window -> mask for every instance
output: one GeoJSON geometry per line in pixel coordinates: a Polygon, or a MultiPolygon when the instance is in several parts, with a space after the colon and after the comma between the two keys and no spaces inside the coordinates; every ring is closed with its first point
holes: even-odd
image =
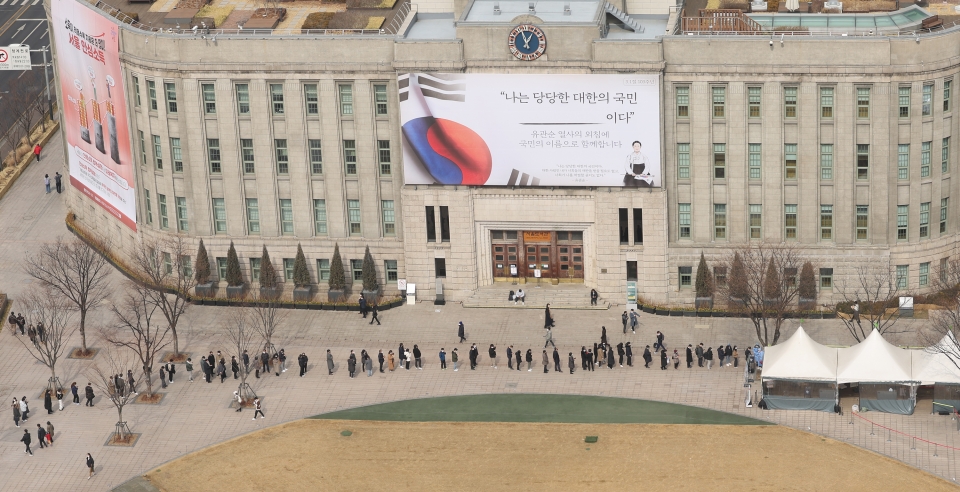
{"type": "Polygon", "coordinates": [[[719,287],[725,287],[727,284],[727,268],[724,266],[718,266],[714,268],[714,274],[715,284],[719,287]]]}
{"type": "Polygon", "coordinates": [[[185,197],[175,197],[176,214],[178,223],[178,230],[184,232],[189,230],[188,223],[187,206],[185,197]]]}
{"type": "Polygon", "coordinates": [[[790,240],[797,240],[797,204],[788,204],[784,206],[785,214],[785,239],[790,240]]]}
{"type": "Polygon", "coordinates": [[[214,84],[210,83],[201,84],[201,91],[205,114],[216,114],[216,101],[214,84]]]}
{"type": "Polygon", "coordinates": [[[925,84],[922,88],[922,116],[930,116],[932,113],[932,102],[933,84],[925,84]]]}
{"type": "Polygon", "coordinates": [[[148,93],[148,97],[150,105],[149,109],[155,112],[158,108],[156,88],[155,81],[151,80],[147,80],[148,93]]]}
{"type": "Polygon", "coordinates": [[[922,286],[927,286],[929,282],[929,271],[930,263],[926,262],[919,265],[919,284],[922,288],[922,286]]]}
{"type": "Polygon", "coordinates": [[[930,202],[922,202],[920,205],[920,215],[919,219],[920,223],[919,235],[920,239],[929,238],[929,228],[930,202]]]}
{"type": "Polygon", "coordinates": [[[619,218],[619,237],[621,245],[625,245],[629,244],[629,236],[628,213],[628,208],[620,208],[618,216],[619,218]]]}
{"type": "Polygon", "coordinates": [[[145,143],[144,135],[143,131],[138,130],[141,154],[141,162],[143,166],[147,165],[147,153],[145,143]]]}
{"type": "Polygon", "coordinates": [[[784,87],[784,118],[793,119],[797,117],[797,95],[798,87],[784,87]]]}
{"type": "Polygon", "coordinates": [[[713,116],[715,118],[725,118],[725,87],[712,87],[713,116]]]}
{"type": "Polygon", "coordinates": [[[896,289],[906,289],[908,284],[908,265],[896,265],[896,289]]]}
{"type": "Polygon", "coordinates": [[[191,257],[186,255],[180,255],[180,264],[184,278],[189,278],[193,276],[193,270],[192,266],[191,257]]]}
{"type": "Polygon", "coordinates": [[[857,95],[857,118],[862,119],[869,119],[870,97],[870,88],[861,87],[856,89],[857,95]]]}
{"type": "Polygon", "coordinates": [[[214,230],[215,234],[223,234],[227,233],[226,220],[225,203],[223,198],[213,198],[212,201],[214,221],[214,230]]]}
{"type": "Polygon", "coordinates": [[[270,84],[270,90],[273,114],[284,114],[284,105],[283,84],[270,84]]]}
{"type": "Polygon", "coordinates": [[[435,215],[433,206],[425,206],[426,226],[426,233],[428,242],[436,242],[436,234],[435,215]]]}
{"type": "Polygon", "coordinates": [[[856,205],[856,240],[863,241],[868,239],[869,209],[868,205],[856,205]]]}
{"type": "Polygon", "coordinates": [[[627,280],[638,280],[638,270],[636,261],[626,261],[626,276],[627,280]]]}
{"type": "Polygon", "coordinates": [[[361,235],[361,217],[359,200],[347,200],[349,227],[349,235],[361,235]]]}
{"type": "Polygon", "coordinates": [[[397,260],[384,260],[384,268],[386,281],[391,282],[396,282],[398,279],[397,260]]]}
{"type": "Polygon", "coordinates": [[[820,220],[821,240],[832,240],[833,216],[833,205],[821,205],[820,220]]]}
{"type": "Polygon", "coordinates": [[[921,178],[930,176],[931,169],[930,171],[932,142],[922,142],[921,147],[921,165],[920,172],[921,178]]]}
{"type": "Polygon", "coordinates": [[[259,215],[258,200],[254,198],[247,198],[246,202],[247,220],[248,232],[252,234],[260,234],[260,220],[259,215]]]}
{"type": "Polygon", "coordinates": [[[173,163],[173,171],[178,173],[183,172],[183,164],[181,143],[180,138],[174,138],[170,138],[171,152],[173,163]]]}
{"type": "Polygon", "coordinates": [[[943,111],[946,112],[950,111],[951,97],[952,80],[945,80],[943,86],[943,111]]]}
{"type": "Polygon", "coordinates": [[[166,104],[168,113],[178,113],[176,87],[174,83],[164,83],[166,104]]]}
{"type": "Polygon", "coordinates": [[[279,199],[280,210],[281,230],[281,235],[293,235],[294,231],[294,221],[292,207],[292,201],[289,199],[279,199]]]}
{"type": "Polygon", "coordinates": [[[762,164],[761,153],[761,144],[748,144],[748,157],[749,179],[753,180],[757,180],[761,178],[761,168],[762,164]]]}
{"type": "Polygon", "coordinates": [[[857,144],[857,180],[863,180],[868,179],[869,161],[869,145],[863,144],[857,144]]]}
{"type": "Polygon", "coordinates": [[[689,86],[678,86],[676,89],[676,114],[677,118],[685,118],[689,117],[689,86]]]}
{"type": "Polygon", "coordinates": [[[132,75],[132,82],[135,98],[135,106],[140,108],[141,104],[141,98],[139,89],[140,89],[139,83],[139,79],[136,75],[132,75]]]}
{"type": "Polygon", "coordinates": [[[942,139],[941,160],[941,173],[949,173],[949,164],[950,142],[950,137],[945,137],[942,139]]]}
{"type": "Polygon", "coordinates": [[[226,279],[227,265],[227,258],[223,257],[216,258],[216,262],[218,270],[218,277],[221,281],[226,279]]]}
{"type": "Polygon", "coordinates": [[[148,224],[153,224],[152,209],[152,203],[150,197],[150,191],[145,189],[145,196],[146,220],[148,224]]]}
{"type": "Polygon", "coordinates": [[[909,144],[898,144],[898,180],[904,180],[909,179],[909,144]]]}
{"type": "Polygon", "coordinates": [[[725,179],[725,144],[714,144],[714,175],[715,179],[725,179]]]}
{"type": "Polygon", "coordinates": [[[789,286],[796,286],[798,283],[798,268],[783,268],[783,281],[784,285],[789,286]]]}
{"type": "Polygon", "coordinates": [[[794,180],[797,178],[797,144],[785,144],[784,148],[785,160],[785,179],[794,180]]]}
{"type": "Polygon", "coordinates": [[[219,139],[207,139],[208,155],[210,170],[211,173],[217,174],[221,173],[221,160],[219,144],[219,139]]]}
{"type": "Polygon", "coordinates": [[[440,220],[441,236],[441,242],[449,242],[451,238],[450,231],[449,212],[447,206],[440,206],[439,209],[440,220]]]}
{"type": "Polygon", "coordinates": [[[390,140],[377,140],[378,150],[378,154],[380,173],[382,175],[391,175],[391,165],[390,140]]]}
{"type": "Polygon", "coordinates": [[[330,276],[330,259],[318,259],[317,262],[318,278],[318,282],[328,281],[330,276]]]}
{"type": "Polygon", "coordinates": [[[678,227],[679,233],[678,235],[680,239],[691,239],[691,203],[680,203],[678,206],[678,227]]]}
{"type": "Polygon", "coordinates": [[[820,147],[820,160],[821,180],[833,180],[833,144],[822,144],[820,147]]]}
{"type": "Polygon", "coordinates": [[[901,118],[909,118],[910,114],[910,105],[911,87],[899,87],[898,92],[899,116],[901,118]]]}
{"type": "Polygon", "coordinates": [[[688,288],[692,286],[692,266],[682,266],[678,268],[679,272],[679,284],[680,288],[688,288]]]}
{"type": "Polygon", "coordinates": [[[161,229],[168,229],[169,226],[168,221],[168,215],[166,199],[165,195],[161,194],[158,194],[159,211],[160,219],[160,223],[161,229]]]}
{"type": "Polygon", "coordinates": [[[318,175],[323,173],[321,140],[317,139],[308,139],[309,152],[309,156],[312,174],[318,175]]]}
{"type": "Polygon", "coordinates": [[[381,85],[374,85],[375,105],[376,115],[379,116],[388,115],[387,89],[386,85],[381,85]]]}
{"type": "Polygon", "coordinates": [[[261,266],[261,258],[252,258],[249,260],[251,272],[251,281],[259,281],[261,266]]]}
{"type": "Polygon", "coordinates": [[[381,203],[383,227],[383,232],[384,236],[395,236],[395,219],[394,200],[382,200],[381,203]]]}
{"type": "Polygon", "coordinates": [[[941,234],[946,233],[947,231],[947,222],[948,206],[949,198],[942,198],[940,204],[940,219],[939,230],[941,234]]]}
{"type": "Polygon", "coordinates": [[[156,169],[161,170],[163,169],[162,158],[162,149],[161,140],[160,136],[156,135],[152,135],[153,145],[154,162],[156,169]]]}
{"type": "Polygon", "coordinates": [[[362,260],[352,259],[351,258],[350,263],[352,273],[352,277],[353,281],[362,281],[362,260]]]}
{"type": "Polygon", "coordinates": [[[690,143],[681,143],[677,145],[677,155],[678,177],[680,179],[690,179],[690,143]]]}
{"type": "Polygon", "coordinates": [[[718,239],[724,239],[726,236],[726,204],[714,204],[714,216],[715,238],[718,239]]]}
{"type": "Polygon", "coordinates": [[[761,228],[762,224],[762,205],[758,204],[751,204],[749,207],[749,235],[750,239],[762,239],[762,234],[761,228]]]}
{"type": "Polygon", "coordinates": [[[283,175],[289,174],[289,158],[286,139],[275,139],[275,153],[277,164],[277,173],[283,175]]]}
{"type": "Polygon", "coordinates": [[[445,258],[435,258],[435,270],[437,278],[443,278],[446,276],[445,263],[445,258]]]}
{"type": "Polygon", "coordinates": [[[304,84],[304,94],[306,106],[306,111],[308,115],[319,115],[319,109],[318,88],[317,84],[304,84]]]}
{"type": "Polygon", "coordinates": [[[287,281],[292,281],[294,274],[294,266],[295,260],[291,258],[283,258],[284,280],[287,281]]]}
{"type": "Polygon", "coordinates": [[[908,229],[909,205],[897,205],[897,241],[904,241],[908,239],[908,229]]]}
{"type": "Polygon", "coordinates": [[[633,229],[634,237],[634,245],[643,245],[643,229],[642,208],[633,208],[633,217],[634,225],[633,229]]]}
{"type": "Polygon", "coordinates": [[[762,87],[748,87],[748,114],[750,118],[761,118],[761,103],[762,87]]]}
{"type": "Polygon", "coordinates": [[[162,260],[164,272],[169,275],[173,273],[173,268],[171,255],[167,252],[162,252],[162,260]]]}
{"type": "Polygon", "coordinates": [[[834,88],[830,87],[820,87],[820,102],[821,118],[828,119],[833,119],[834,88]]]}
{"type": "Polygon", "coordinates": [[[820,280],[820,286],[821,290],[832,290],[832,282],[833,268],[819,268],[820,280]]]}
{"type": "Polygon", "coordinates": [[[327,235],[327,214],[324,199],[314,199],[313,202],[315,229],[315,235],[327,235]]]}
{"type": "Polygon", "coordinates": [[[353,115],[353,102],[352,85],[338,85],[339,93],[341,115],[353,115]]]}
{"type": "Polygon", "coordinates": [[[250,101],[248,84],[236,84],[235,88],[238,111],[241,115],[250,113],[250,101]]]}
{"type": "Polygon", "coordinates": [[[255,171],[255,167],[253,143],[253,139],[240,139],[241,156],[244,174],[253,174],[255,171]]]}
{"type": "Polygon", "coordinates": [[[344,158],[346,169],[346,175],[357,175],[357,157],[355,144],[355,140],[343,140],[343,146],[344,158]]]}

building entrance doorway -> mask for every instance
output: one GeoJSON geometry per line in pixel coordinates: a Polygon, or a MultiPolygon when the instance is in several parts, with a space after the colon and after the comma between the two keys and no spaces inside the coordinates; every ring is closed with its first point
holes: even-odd
{"type": "Polygon", "coordinates": [[[584,277],[583,231],[512,231],[496,230],[491,232],[491,243],[493,263],[492,267],[495,279],[507,280],[515,278],[534,279],[538,277],[548,279],[556,279],[572,282],[582,282],[584,277]]]}

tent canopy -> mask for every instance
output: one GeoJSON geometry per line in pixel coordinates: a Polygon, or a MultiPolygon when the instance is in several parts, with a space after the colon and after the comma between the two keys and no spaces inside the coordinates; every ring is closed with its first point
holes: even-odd
{"type": "Polygon", "coordinates": [[[893,383],[909,383],[918,380],[912,376],[912,351],[901,349],[887,342],[878,331],[874,330],[867,338],[860,343],[851,347],[838,350],[838,359],[837,382],[842,383],[876,382],[893,383]]]}
{"type": "Polygon", "coordinates": [[[824,381],[835,382],[837,378],[838,349],[827,347],[818,343],[808,336],[803,328],[799,327],[796,332],[788,340],[773,346],[767,347],[762,375],[763,379],[782,379],[812,381],[824,381]]]}
{"type": "Polygon", "coordinates": [[[912,350],[912,372],[914,379],[925,385],[938,383],[945,384],[960,384],[960,369],[943,351],[956,352],[957,343],[950,332],[936,345],[922,350],[912,350]]]}

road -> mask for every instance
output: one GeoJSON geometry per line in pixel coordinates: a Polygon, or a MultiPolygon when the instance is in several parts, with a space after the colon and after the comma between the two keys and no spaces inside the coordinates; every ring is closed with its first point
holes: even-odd
{"type": "MultiPolygon", "coordinates": [[[[45,11],[41,0],[0,0],[0,46],[5,46],[13,44],[28,44],[32,50],[42,48],[50,43],[45,11]]],[[[3,92],[8,89],[13,80],[24,77],[27,73],[22,71],[0,71],[0,100],[4,96],[3,92]]],[[[35,67],[34,71],[39,71],[41,76],[36,78],[37,83],[31,86],[31,94],[39,95],[44,89],[42,73],[42,67],[35,67]]],[[[5,134],[13,121],[13,115],[5,114],[0,114],[0,135],[5,134]]],[[[35,65],[42,64],[42,53],[31,53],[32,60],[35,65]]],[[[3,150],[5,150],[6,142],[2,142],[3,150]]],[[[51,97],[55,97],[55,93],[51,93],[51,97]]]]}

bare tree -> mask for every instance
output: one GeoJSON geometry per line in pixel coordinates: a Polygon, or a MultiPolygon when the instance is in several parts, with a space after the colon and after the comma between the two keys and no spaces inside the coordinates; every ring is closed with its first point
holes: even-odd
{"type": "Polygon", "coordinates": [[[774,345],[779,341],[783,320],[788,312],[792,311],[795,306],[798,296],[797,272],[804,261],[796,247],[789,244],[761,244],[752,244],[738,248],[730,258],[729,280],[726,289],[731,309],[747,314],[755,328],[757,339],[763,346],[774,345]]]}
{"type": "Polygon", "coordinates": [[[930,352],[944,354],[956,367],[960,369],[960,323],[960,260],[951,260],[946,265],[939,268],[933,282],[933,286],[937,289],[943,309],[930,310],[930,322],[926,325],[927,330],[920,330],[920,339],[927,345],[930,352]]]}
{"type": "Polygon", "coordinates": [[[30,323],[37,323],[37,336],[27,339],[23,337],[15,337],[34,359],[43,364],[50,370],[50,376],[47,387],[51,392],[63,388],[56,373],[56,365],[59,359],[63,356],[70,338],[76,329],[70,322],[73,312],[72,307],[66,299],[41,287],[34,287],[23,296],[21,301],[28,314],[30,323]]]}
{"type": "Polygon", "coordinates": [[[251,304],[253,323],[254,328],[263,340],[263,348],[271,357],[278,352],[272,342],[277,330],[286,317],[286,313],[279,308],[279,302],[275,299],[269,299],[259,298],[251,304]]]}
{"type": "MultiPolygon", "coordinates": [[[[229,317],[223,326],[224,332],[238,358],[242,358],[243,353],[254,348],[254,339],[258,333],[254,326],[256,316],[250,307],[237,311],[229,317]]],[[[240,368],[240,383],[237,391],[243,403],[250,401],[258,397],[247,381],[248,372],[245,366],[240,368]]]]}
{"type": "Polygon", "coordinates": [[[88,368],[88,376],[96,388],[109,399],[118,412],[118,419],[115,432],[114,441],[124,442],[131,433],[129,427],[123,417],[123,410],[126,405],[134,402],[137,396],[135,388],[140,379],[135,377],[133,387],[129,385],[125,377],[128,370],[132,371],[136,369],[137,363],[129,353],[124,353],[114,347],[107,350],[103,356],[88,368]]]}
{"type": "Polygon", "coordinates": [[[78,239],[65,241],[60,237],[54,242],[42,244],[34,254],[27,254],[24,263],[24,272],[35,279],[59,296],[69,300],[80,313],[79,329],[81,337],[81,356],[90,355],[86,341],[86,320],[89,312],[99,306],[108,295],[109,275],[112,268],[99,253],[78,239]]]}
{"type": "Polygon", "coordinates": [[[25,136],[29,145],[33,144],[31,132],[38,116],[34,108],[34,100],[37,96],[33,92],[33,88],[37,83],[37,71],[27,71],[22,78],[12,78],[7,85],[8,93],[3,97],[4,105],[4,111],[16,118],[14,125],[20,130],[17,132],[25,136]]]}
{"type": "Polygon", "coordinates": [[[179,320],[189,306],[189,293],[196,285],[196,280],[189,270],[193,267],[189,257],[188,244],[183,236],[179,235],[163,241],[145,241],[137,248],[133,259],[134,267],[143,285],[147,290],[151,301],[163,314],[172,335],[174,358],[179,360],[180,352],[178,328],[179,320]]]}
{"type": "Polygon", "coordinates": [[[167,338],[171,328],[164,322],[156,322],[154,318],[158,306],[153,302],[151,290],[139,284],[128,282],[125,289],[127,292],[121,304],[113,304],[110,309],[115,318],[115,325],[103,330],[102,335],[107,342],[116,347],[126,347],[135,354],[140,363],[147,386],[147,397],[154,397],[152,373],[153,364],[157,356],[171,341],[167,338]]]}
{"type": "Polygon", "coordinates": [[[838,317],[843,323],[852,337],[858,342],[863,341],[875,328],[882,334],[897,332],[892,330],[899,318],[898,309],[898,298],[902,293],[897,281],[888,264],[872,263],[858,266],[852,279],[846,277],[837,282],[838,291],[843,300],[838,310],[844,315],[838,317]]]}

